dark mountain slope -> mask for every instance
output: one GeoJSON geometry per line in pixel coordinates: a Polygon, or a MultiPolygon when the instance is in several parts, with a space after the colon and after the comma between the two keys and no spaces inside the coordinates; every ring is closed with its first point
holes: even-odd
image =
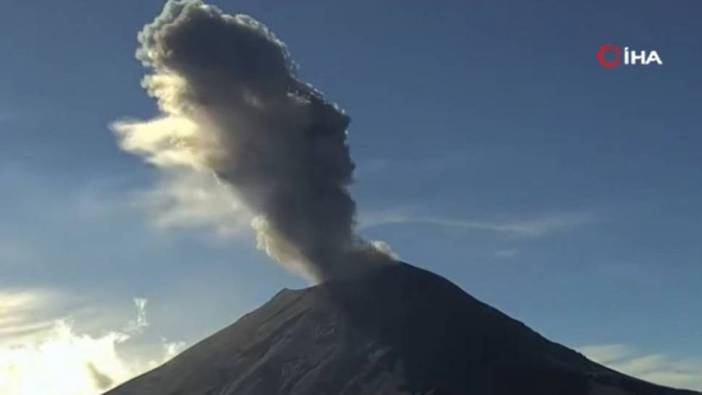
{"type": "Polygon", "coordinates": [[[296,291],[283,290],[267,303],[229,327],[202,341],[159,368],[134,379],[111,391],[108,395],[235,395],[359,395],[374,394],[469,395],[679,395],[697,393],[664,388],[623,375],[590,361],[580,354],[546,339],[522,324],[470,296],[442,277],[406,264],[383,267],[353,280],[335,282],[296,291]]]}

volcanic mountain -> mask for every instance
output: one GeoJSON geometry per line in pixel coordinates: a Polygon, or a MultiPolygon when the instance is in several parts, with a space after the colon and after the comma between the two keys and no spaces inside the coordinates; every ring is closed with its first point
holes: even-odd
{"type": "Polygon", "coordinates": [[[195,345],[164,365],[109,391],[107,395],[438,395],[693,395],[699,393],[657,386],[619,373],[593,362],[576,352],[546,339],[523,324],[472,297],[444,278],[404,263],[381,266],[355,279],[329,282],[303,290],[283,290],[261,307],[243,317],[235,323],[195,345]]]}

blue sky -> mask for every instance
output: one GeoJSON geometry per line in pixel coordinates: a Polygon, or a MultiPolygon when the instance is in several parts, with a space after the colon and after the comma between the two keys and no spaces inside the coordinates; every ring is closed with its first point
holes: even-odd
{"type": "MultiPolygon", "coordinates": [[[[540,2],[448,1],[439,6],[395,1],[265,1],[213,1],[228,13],[249,13],[269,26],[289,47],[301,74],[351,115],[350,144],[357,167],[353,192],[359,207],[360,232],[369,238],[387,241],[402,259],[446,276],[475,296],[521,320],[548,337],[572,347],[588,347],[613,364],[658,356],[639,375],[702,388],[702,382],[653,375],[663,370],[702,373],[702,261],[702,136],[699,132],[702,100],[700,3],[651,1],[540,2]],[[605,70],[595,61],[595,52],[604,42],[659,52],[664,65],[605,70]]],[[[227,324],[284,288],[305,285],[257,251],[251,234],[219,235],[207,226],[160,226],[152,207],[144,203],[158,181],[157,172],[119,149],[109,126],[116,119],[153,117],[157,109],[138,84],[145,71],[135,58],[136,33],[160,11],[163,2],[65,2],[8,0],[0,17],[0,71],[0,219],[0,289],[6,296],[29,291],[52,295],[26,318],[27,322],[70,316],[77,332],[97,335],[133,318],[132,297],[148,298],[149,330],[121,352],[143,352],[164,339],[190,344],[227,324]]],[[[18,332],[0,326],[0,337],[18,332]]]]}

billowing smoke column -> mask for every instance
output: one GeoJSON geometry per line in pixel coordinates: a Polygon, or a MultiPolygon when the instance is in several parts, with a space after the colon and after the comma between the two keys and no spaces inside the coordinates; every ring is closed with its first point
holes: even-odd
{"type": "Polygon", "coordinates": [[[391,261],[387,254],[353,234],[355,205],[347,190],[354,167],[346,141],[349,117],[312,87],[296,78],[294,65],[284,45],[264,25],[245,15],[227,15],[215,7],[191,0],[187,1],[169,1],[160,15],[140,33],[137,58],[153,72],[143,80],[143,86],[158,102],[162,117],[146,122],[119,122],[114,125],[123,149],[145,157],[147,161],[162,169],[186,169],[211,173],[231,190],[256,216],[252,223],[257,233],[259,247],[271,256],[309,278],[320,281],[354,274],[370,265],[391,261]]]}

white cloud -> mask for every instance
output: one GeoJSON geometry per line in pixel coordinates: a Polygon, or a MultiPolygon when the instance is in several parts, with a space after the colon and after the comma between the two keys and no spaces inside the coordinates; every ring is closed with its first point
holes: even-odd
{"type": "Polygon", "coordinates": [[[32,317],[46,308],[52,299],[47,292],[33,291],[0,293],[0,331],[6,331],[0,343],[0,395],[46,395],[49,387],[52,395],[97,395],[132,377],[156,366],[173,357],[184,347],[184,343],[164,341],[161,355],[123,355],[120,351],[121,345],[141,334],[148,324],[146,317],[146,299],[135,299],[137,317],[123,328],[108,330],[98,336],[77,332],[69,319],[34,322],[32,317]],[[34,329],[24,333],[12,330],[24,327],[34,329]]]}
{"type": "Polygon", "coordinates": [[[604,345],[592,345],[580,347],[579,351],[593,360],[621,372],[654,383],[679,388],[702,390],[702,359],[690,359],[676,358],[663,354],[651,354],[640,351],[630,346],[619,344],[606,344],[604,345]]]}
{"type": "Polygon", "coordinates": [[[558,213],[525,219],[493,220],[463,219],[434,216],[425,216],[409,213],[405,210],[388,211],[362,214],[359,218],[359,228],[363,229],[392,224],[425,224],[439,226],[460,228],[509,234],[514,236],[529,237],[541,237],[562,230],[589,223],[595,220],[591,214],[575,212],[558,213]]]}

